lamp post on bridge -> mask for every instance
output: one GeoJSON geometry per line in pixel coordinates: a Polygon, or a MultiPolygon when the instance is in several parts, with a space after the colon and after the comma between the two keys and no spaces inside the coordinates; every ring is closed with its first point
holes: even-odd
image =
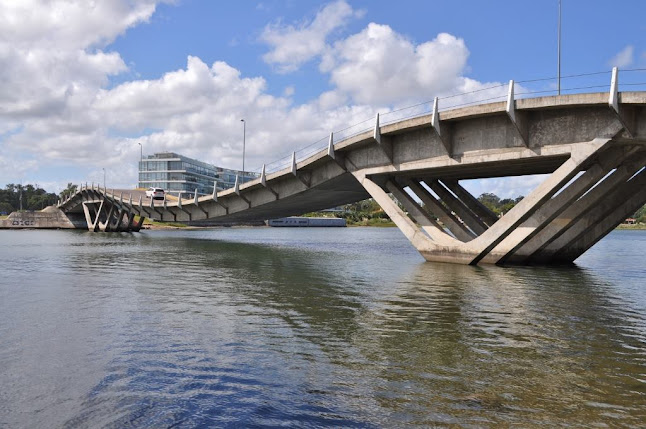
{"type": "MultiPolygon", "coordinates": [[[[140,146],[140,158],[139,169],[139,173],[141,173],[142,170],[143,172],[143,147],[141,142],[136,143],[140,146]]],[[[142,178],[138,178],[138,179],[140,183],[141,179],[142,178]]],[[[138,185],[139,187],[139,183],[138,182],[138,185]]],[[[140,174],[138,175],[140,176],[140,174]]]]}
{"type": "Polygon", "coordinates": [[[559,0],[558,5],[558,24],[557,47],[557,87],[558,95],[561,95],[561,0],[559,0]]]}
{"type": "Polygon", "coordinates": [[[105,168],[102,168],[103,172],[104,190],[106,187],[106,173],[105,168]]]}
{"type": "Polygon", "coordinates": [[[241,180],[244,181],[245,167],[245,150],[246,130],[246,123],[245,119],[240,119],[243,124],[243,148],[242,167],[242,176],[241,180]]]}

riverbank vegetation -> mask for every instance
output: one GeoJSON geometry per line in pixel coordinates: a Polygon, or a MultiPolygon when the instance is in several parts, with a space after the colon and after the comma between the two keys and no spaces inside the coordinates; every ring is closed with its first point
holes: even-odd
{"type": "MultiPolygon", "coordinates": [[[[145,218],[141,228],[148,229],[164,229],[185,228],[189,228],[189,226],[183,223],[175,222],[167,222],[155,221],[148,218],[145,218]]],[[[134,220],[135,223],[139,221],[139,216],[135,215],[134,220]]]]}
{"type": "Polygon", "coordinates": [[[634,219],[637,224],[646,224],[646,205],[642,206],[633,216],[634,219]]]}
{"type": "Polygon", "coordinates": [[[395,225],[377,203],[372,199],[369,199],[350,204],[345,205],[330,211],[314,212],[303,215],[305,217],[320,217],[341,218],[345,219],[348,226],[367,226],[390,227],[394,227],[395,225]]]}
{"type": "MultiPolygon", "coordinates": [[[[388,216],[373,199],[368,199],[359,202],[342,206],[330,211],[314,212],[302,215],[306,217],[337,217],[344,218],[348,226],[395,226],[388,216]]],[[[493,212],[496,216],[500,217],[509,211],[525,197],[521,196],[514,198],[506,198],[502,199],[493,193],[483,193],[478,198],[479,201],[493,212]]],[[[635,219],[635,224],[630,225],[626,224],[619,225],[621,229],[646,229],[646,204],[631,217],[635,219]]]]}
{"type": "Polygon", "coordinates": [[[29,184],[25,185],[15,184],[7,184],[4,189],[0,189],[0,215],[6,215],[10,213],[21,209],[26,210],[40,210],[57,202],[58,196],[54,193],[49,193],[40,187],[29,184]]]}

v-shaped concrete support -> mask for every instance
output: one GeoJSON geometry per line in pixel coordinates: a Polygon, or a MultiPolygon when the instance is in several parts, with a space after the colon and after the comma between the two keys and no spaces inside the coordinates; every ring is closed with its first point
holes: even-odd
{"type": "Polygon", "coordinates": [[[500,263],[526,244],[593,186],[611,169],[626,158],[630,153],[620,149],[607,150],[610,138],[601,138],[574,146],[570,157],[543,182],[504,216],[489,227],[463,202],[436,180],[429,180],[431,187],[442,200],[461,219],[469,218],[471,234],[467,234],[469,229],[459,229],[459,220],[450,212],[439,210],[440,202],[429,199],[429,195],[411,180],[404,181],[419,199],[423,195],[427,202],[433,201],[434,208],[442,215],[444,224],[453,226],[455,231],[461,231],[462,241],[451,236],[421,207],[419,203],[392,178],[386,178],[384,188],[359,171],[352,172],[366,190],[379,204],[416,248],[427,260],[471,264],[484,263],[500,263]],[[389,197],[388,190],[407,211],[408,215],[389,197]],[[583,168],[588,169],[579,178],[570,182],[583,168]],[[605,158],[603,162],[597,158],[603,150],[605,158]],[[474,239],[475,229],[481,234],[474,239]]]}

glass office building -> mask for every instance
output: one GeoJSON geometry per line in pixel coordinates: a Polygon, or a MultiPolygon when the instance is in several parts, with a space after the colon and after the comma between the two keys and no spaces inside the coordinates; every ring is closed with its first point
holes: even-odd
{"type": "Polygon", "coordinates": [[[244,177],[241,171],[226,169],[170,152],[163,152],[145,157],[139,163],[139,175],[138,188],[157,187],[162,188],[167,192],[177,196],[180,192],[193,194],[197,188],[198,194],[212,194],[214,182],[217,181],[218,191],[230,188],[235,185],[236,176],[240,176],[242,183],[252,180],[260,176],[255,173],[245,172],[244,177]]]}

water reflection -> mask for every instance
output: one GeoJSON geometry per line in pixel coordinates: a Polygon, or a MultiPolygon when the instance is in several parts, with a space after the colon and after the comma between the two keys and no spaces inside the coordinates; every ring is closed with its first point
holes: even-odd
{"type": "Polygon", "coordinates": [[[579,269],[473,267],[422,262],[397,231],[348,230],[333,237],[327,232],[279,232],[263,229],[137,234],[88,234],[24,236],[0,255],[0,269],[10,274],[11,282],[0,280],[0,339],[0,381],[5,388],[0,399],[0,426],[225,426],[329,426],[474,425],[639,425],[646,413],[643,402],[646,362],[646,302],[636,291],[634,275],[614,281],[584,265],[579,269]],[[15,267],[26,254],[39,263],[25,271],[15,267]]]}
{"type": "Polygon", "coordinates": [[[354,343],[366,349],[366,355],[384,362],[379,378],[387,381],[374,391],[374,396],[382,398],[381,405],[410,418],[409,423],[438,424],[445,423],[555,425],[577,422],[586,426],[615,419],[622,424],[638,424],[644,415],[643,403],[638,399],[644,392],[643,380],[639,381],[645,362],[643,315],[637,325],[623,306],[614,305],[606,293],[607,285],[580,269],[553,269],[446,266],[442,264],[422,264],[409,280],[401,282],[396,294],[384,302],[383,310],[370,316],[371,333],[379,332],[380,341],[376,343],[362,337],[354,343]],[[392,401],[405,394],[407,401],[392,401]]]}

